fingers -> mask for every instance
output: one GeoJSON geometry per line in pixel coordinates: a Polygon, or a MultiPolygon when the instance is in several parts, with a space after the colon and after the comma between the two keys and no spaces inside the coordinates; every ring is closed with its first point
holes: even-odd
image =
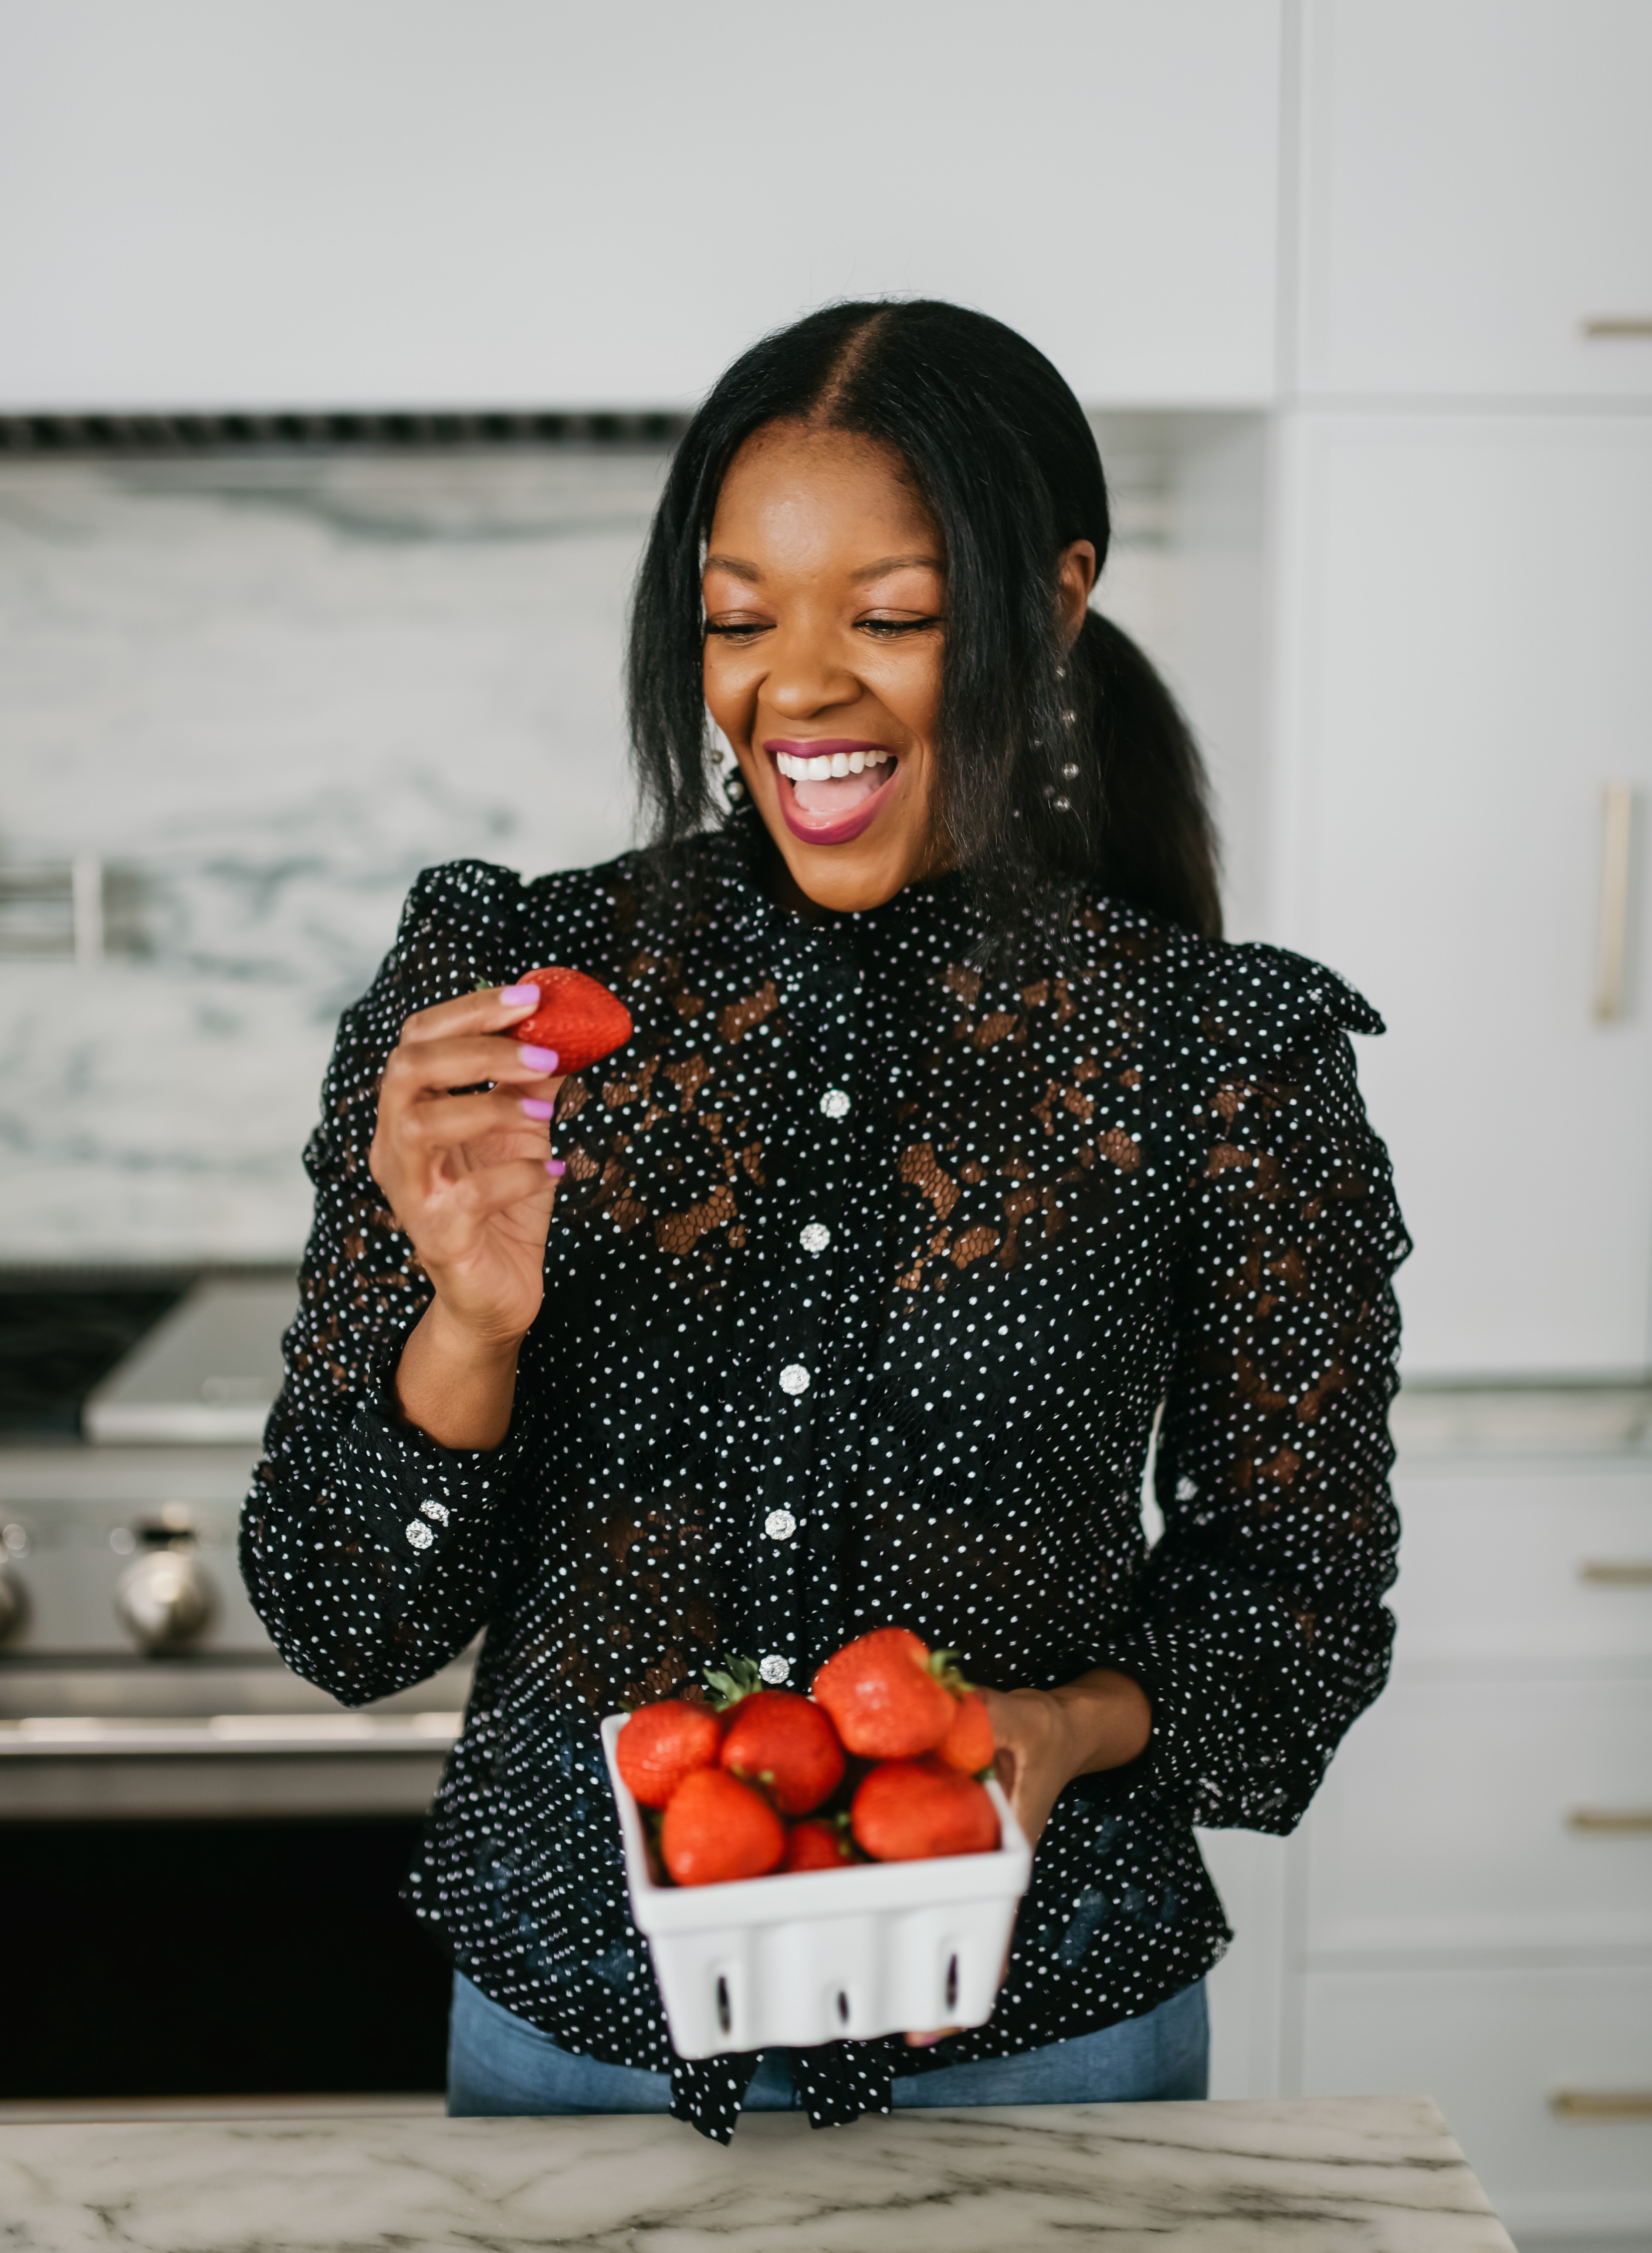
{"type": "Polygon", "coordinates": [[[485,988],[410,1015],[403,1024],[401,1038],[404,1044],[419,1045],[470,1035],[495,1035],[527,1018],[544,999],[538,987],[528,984],[512,987],[485,988]]]}
{"type": "Polygon", "coordinates": [[[533,1198],[554,1197],[556,1181],[563,1169],[561,1161],[540,1157],[512,1159],[491,1165],[470,1175],[452,1187],[443,1200],[473,1224],[533,1198]]]}
{"type": "Polygon", "coordinates": [[[513,1043],[497,1035],[470,1034],[401,1042],[387,1059],[381,1085],[380,1103],[415,1100],[423,1096],[446,1096],[450,1090],[489,1083],[522,1086],[524,1092],[543,1093],[526,1084],[542,1079],[560,1079],[554,1050],[513,1043]]]}
{"type": "Polygon", "coordinates": [[[529,1088],[547,1087],[548,1094],[522,1093],[522,1084],[502,1085],[491,1092],[417,1101],[393,1113],[393,1130],[398,1143],[408,1149],[429,1153],[507,1136],[531,1135],[540,1140],[547,1139],[557,1080],[526,1082],[529,1088]]]}

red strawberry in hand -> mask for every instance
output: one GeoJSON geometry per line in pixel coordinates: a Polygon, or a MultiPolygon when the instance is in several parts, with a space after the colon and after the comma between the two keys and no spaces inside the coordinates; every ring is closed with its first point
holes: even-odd
{"type": "Polygon", "coordinates": [[[666,1809],[660,1829],[660,1851],[667,1873],[678,1885],[687,1887],[763,1876],[778,1868],[787,1846],[784,1825],[758,1793],[718,1768],[702,1768],[686,1776],[666,1809]]]}
{"type": "Polygon", "coordinates": [[[995,1746],[993,1734],[986,1704],[978,1691],[967,1690],[956,1698],[951,1726],[937,1748],[936,1756],[947,1765],[970,1775],[979,1775],[993,1765],[995,1746]]]}
{"type": "Polygon", "coordinates": [[[734,1710],[718,1755],[723,1769],[761,1786],[777,1811],[788,1817],[804,1815],[820,1804],[835,1789],[844,1773],[843,1754],[831,1721],[819,1706],[794,1691],[765,1690],[742,1698],[734,1710]]]}
{"type": "Polygon", "coordinates": [[[814,1818],[796,1824],[790,1831],[782,1870],[786,1873],[854,1866],[855,1858],[847,1836],[846,1819],[840,1817],[833,1819],[814,1818]]]}
{"type": "Polygon", "coordinates": [[[685,1777],[694,1770],[712,1767],[716,1762],[723,1733],[719,1719],[707,1708],[680,1700],[667,1700],[640,1708],[631,1714],[616,1739],[616,1760],[621,1776],[641,1805],[665,1808],[685,1777]]]}
{"type": "Polygon", "coordinates": [[[998,1815],[984,1786],[936,1759],[889,1762],[875,1767],[861,1783],[852,1807],[854,1838],[866,1853],[881,1861],[899,1861],[990,1852],[999,1845],[998,1815]]]}
{"type": "Polygon", "coordinates": [[[874,1760],[907,1760],[935,1750],[954,1722],[955,1700],[932,1669],[931,1654],[919,1638],[904,1629],[875,1629],[843,1647],[823,1664],[813,1678],[811,1693],[829,1713],[846,1749],[858,1756],[874,1760]]]}
{"type": "Polygon", "coordinates": [[[570,967],[549,967],[529,972],[515,983],[537,985],[544,999],[528,1017],[506,1029],[511,1040],[555,1050],[561,1074],[578,1073],[631,1039],[632,1021],[623,1002],[596,980],[570,967]]]}

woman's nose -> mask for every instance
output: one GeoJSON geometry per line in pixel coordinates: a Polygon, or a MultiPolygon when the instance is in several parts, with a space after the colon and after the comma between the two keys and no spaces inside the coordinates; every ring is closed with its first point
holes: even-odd
{"type": "Polygon", "coordinates": [[[827,650],[805,638],[790,638],[771,649],[771,661],[763,686],[763,700],[786,718],[805,720],[822,711],[854,701],[862,691],[854,676],[827,650]]]}

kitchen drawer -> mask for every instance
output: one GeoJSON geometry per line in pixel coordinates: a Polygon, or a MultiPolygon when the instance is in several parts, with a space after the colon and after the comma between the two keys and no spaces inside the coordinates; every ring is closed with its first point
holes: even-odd
{"type": "Polygon", "coordinates": [[[1394,1483],[1403,1525],[1399,1580],[1390,1599],[1400,1624],[1396,1658],[1405,1664],[1652,1657],[1652,1467],[1637,1464],[1533,1471],[1502,1467],[1422,1471],[1400,1468],[1394,1483]]]}
{"type": "Polygon", "coordinates": [[[1311,1957],[1391,1950],[1652,1946],[1652,1679],[1611,1681],[1396,1682],[1351,1731],[1315,1801],[1307,1831],[1306,1947],[1311,1957]],[[1586,1829],[1568,1818],[1593,1817],[1586,1829]]]}
{"type": "Polygon", "coordinates": [[[1306,2095],[1418,2093],[1436,2100],[1497,2209],[1517,2240],[1524,2230],[1628,2231],[1652,2227],[1652,2117],[1564,2117],[1552,2108],[1555,2096],[1652,2102],[1652,1969],[1642,1965],[1578,1970],[1315,1972],[1300,1980],[1301,2090],[1306,2095]]]}

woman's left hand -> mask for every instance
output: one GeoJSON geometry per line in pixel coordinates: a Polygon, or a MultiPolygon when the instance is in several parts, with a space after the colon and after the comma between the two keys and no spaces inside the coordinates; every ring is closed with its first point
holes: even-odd
{"type": "MultiPolygon", "coordinates": [[[[997,1777],[1029,1845],[1035,1849],[1060,1791],[1077,1776],[1123,1765],[1140,1755],[1151,1733],[1152,1712],[1146,1693],[1133,1678],[1112,1670],[1098,1669],[1055,1690],[981,1691],[993,1731],[997,1777]]],[[[907,2033],[908,2047],[928,2047],[962,2029],[950,2026],[932,2033],[907,2033]]]]}

